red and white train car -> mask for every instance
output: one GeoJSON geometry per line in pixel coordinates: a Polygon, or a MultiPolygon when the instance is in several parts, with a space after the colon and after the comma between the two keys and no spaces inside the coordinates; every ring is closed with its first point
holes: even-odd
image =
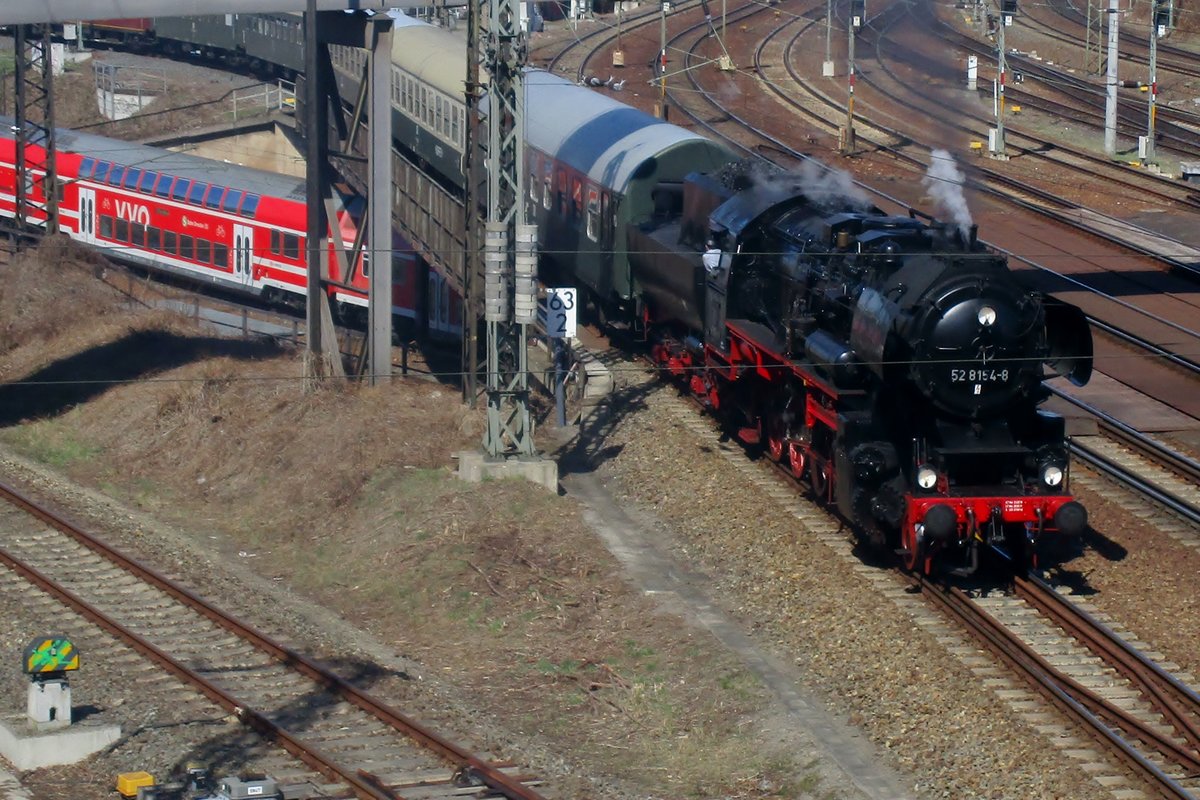
{"type": "MultiPolygon", "coordinates": [[[[305,181],[238,165],[73,131],[56,130],[60,230],[112,257],[156,271],[193,278],[233,292],[291,305],[305,303],[307,274],[305,181]]],[[[461,328],[461,301],[442,277],[417,257],[408,244],[397,236],[393,242],[393,313],[434,336],[459,337],[461,328]]],[[[357,260],[344,276],[331,256],[328,293],[345,318],[366,315],[369,261],[357,260]]],[[[0,216],[15,218],[16,190],[16,147],[10,119],[0,118],[0,216]]],[[[336,217],[345,247],[353,246],[360,202],[345,197],[336,217]]],[[[27,188],[35,204],[45,203],[40,179],[27,188]]],[[[31,146],[26,159],[30,166],[44,164],[44,153],[31,146]]],[[[43,226],[44,218],[33,212],[26,221],[43,226]]]]}

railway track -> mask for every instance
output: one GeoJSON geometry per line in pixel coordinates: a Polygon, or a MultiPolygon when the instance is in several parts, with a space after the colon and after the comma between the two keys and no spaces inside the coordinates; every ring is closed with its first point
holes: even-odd
{"type": "Polygon", "coordinates": [[[752,461],[741,447],[721,445],[721,432],[688,396],[672,403],[672,418],[712,451],[720,453],[748,483],[759,487],[798,522],[797,536],[813,536],[845,561],[971,667],[982,683],[1055,744],[1065,757],[1081,763],[1097,783],[1097,790],[1115,798],[1150,797],[1144,786],[1158,796],[1191,800],[1200,786],[1200,696],[1189,686],[1195,680],[1091,607],[1068,599],[1045,581],[1030,577],[1017,577],[1012,590],[972,594],[864,563],[846,529],[824,508],[797,492],[789,473],[766,458],[752,461]],[[980,645],[991,655],[981,658],[980,645]]]}
{"type": "Polygon", "coordinates": [[[33,585],[93,624],[120,643],[239,719],[243,725],[292,756],[275,758],[271,775],[284,784],[303,784],[325,797],[401,800],[411,791],[421,798],[457,797],[468,790],[481,797],[541,800],[530,779],[507,765],[485,760],[393,708],[327,667],[264,634],[154,570],[127,557],[75,525],[5,485],[0,485],[0,559],[9,571],[5,580],[24,596],[30,593],[10,584],[24,582],[33,585]]]}

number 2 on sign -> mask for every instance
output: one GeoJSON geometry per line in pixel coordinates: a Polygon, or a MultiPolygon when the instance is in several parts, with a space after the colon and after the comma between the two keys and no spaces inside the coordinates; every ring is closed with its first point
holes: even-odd
{"type": "Polygon", "coordinates": [[[571,288],[553,288],[547,290],[547,334],[553,338],[572,337],[576,334],[577,302],[577,289],[571,288]]]}

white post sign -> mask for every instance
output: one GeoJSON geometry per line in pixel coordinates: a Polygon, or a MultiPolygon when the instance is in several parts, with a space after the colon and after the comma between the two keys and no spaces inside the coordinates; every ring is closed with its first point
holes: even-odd
{"type": "Polygon", "coordinates": [[[567,338],[576,336],[578,297],[578,292],[575,287],[568,288],[547,288],[546,327],[547,335],[551,338],[567,338]]]}

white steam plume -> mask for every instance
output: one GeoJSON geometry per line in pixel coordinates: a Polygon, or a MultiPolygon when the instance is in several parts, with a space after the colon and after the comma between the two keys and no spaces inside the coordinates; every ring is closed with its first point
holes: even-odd
{"type": "Polygon", "coordinates": [[[934,200],[939,210],[939,216],[943,215],[949,218],[957,227],[964,238],[968,236],[972,220],[962,189],[965,178],[951,154],[942,148],[931,151],[931,162],[926,174],[922,180],[922,184],[934,200]]]}

